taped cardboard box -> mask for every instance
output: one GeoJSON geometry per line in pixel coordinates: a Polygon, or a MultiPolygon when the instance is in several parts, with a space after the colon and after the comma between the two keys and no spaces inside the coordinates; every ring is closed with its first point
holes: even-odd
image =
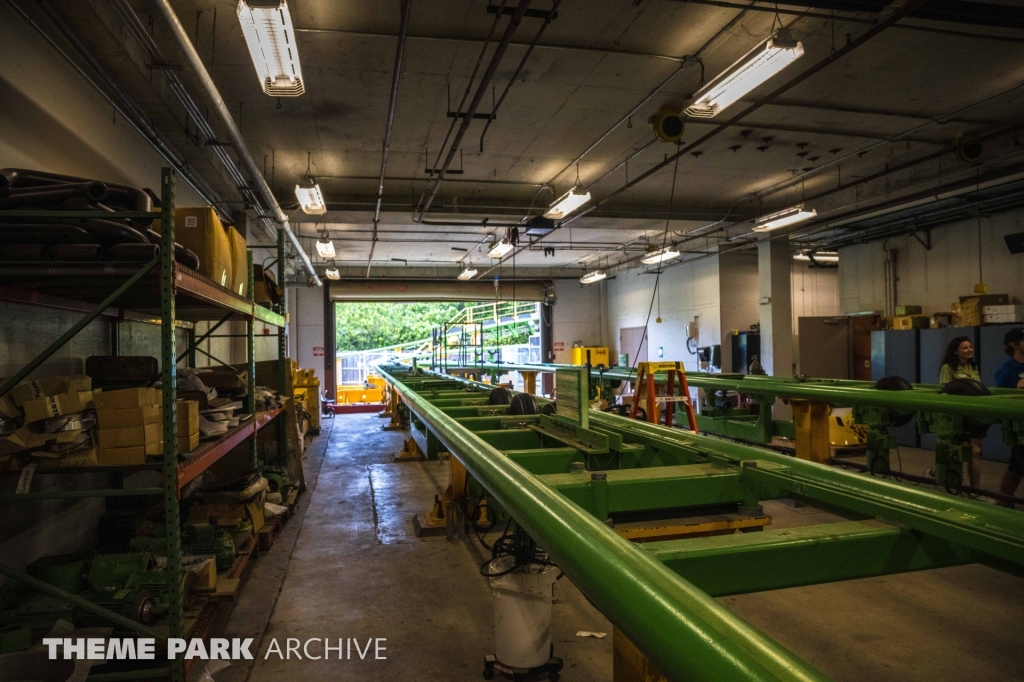
{"type": "Polygon", "coordinates": [[[111,391],[95,391],[93,397],[97,412],[111,410],[122,410],[147,406],[160,405],[161,399],[160,391],[155,388],[131,388],[111,391]]]}
{"type": "Polygon", "coordinates": [[[27,400],[22,406],[25,414],[25,421],[29,423],[40,421],[54,417],[78,413],[88,409],[92,409],[94,405],[94,395],[92,390],[76,391],[27,400]]]}
{"type": "Polygon", "coordinates": [[[243,368],[219,366],[214,368],[205,369],[199,373],[199,377],[207,387],[230,389],[238,389],[247,387],[247,371],[243,368]]]}
{"type": "Polygon", "coordinates": [[[189,453],[196,449],[199,445],[199,440],[200,436],[197,430],[195,433],[186,435],[179,435],[176,440],[177,444],[177,449],[179,453],[189,453]]]}
{"type": "Polygon", "coordinates": [[[150,453],[147,446],[135,446],[137,447],[113,448],[105,448],[101,447],[97,449],[97,459],[100,466],[127,466],[147,464],[147,454],[160,454],[159,452],[155,453],[150,453]]]}
{"type": "Polygon", "coordinates": [[[36,424],[27,424],[14,432],[0,439],[0,456],[8,455],[42,447],[51,442],[63,444],[75,442],[82,434],[81,430],[66,431],[54,433],[45,433],[36,424]]]}
{"type": "MultiPolygon", "coordinates": [[[[230,239],[227,231],[212,207],[175,207],[175,240],[196,254],[200,261],[199,272],[221,286],[230,289],[232,282],[232,257],[230,239]]],[[[155,231],[160,232],[159,220],[153,223],[155,231]]]]}
{"type": "Polygon", "coordinates": [[[162,408],[158,405],[146,405],[146,406],[114,410],[97,410],[98,425],[102,429],[115,429],[152,424],[157,424],[161,422],[162,408]]]}
{"type": "Polygon", "coordinates": [[[149,444],[159,444],[162,439],[162,425],[158,423],[115,429],[105,429],[101,428],[96,431],[98,445],[103,448],[117,448],[137,446],[145,446],[149,444]]]}
{"type": "Polygon", "coordinates": [[[66,375],[44,378],[19,384],[12,388],[8,395],[12,398],[17,407],[22,407],[26,401],[65,393],[81,391],[88,391],[92,389],[92,382],[91,377],[84,375],[66,375]]]}

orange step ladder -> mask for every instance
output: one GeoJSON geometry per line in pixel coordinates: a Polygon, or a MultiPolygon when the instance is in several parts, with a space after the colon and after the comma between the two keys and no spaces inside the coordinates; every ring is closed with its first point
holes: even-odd
{"type": "Polygon", "coordinates": [[[637,369],[637,382],[630,410],[630,418],[636,418],[642,395],[646,400],[646,414],[648,423],[660,423],[660,406],[665,403],[665,425],[671,427],[675,411],[674,404],[680,402],[684,404],[690,431],[698,432],[695,412],[691,400],[685,371],[681,362],[647,362],[639,363],[637,369]],[[662,370],[667,373],[666,389],[663,395],[656,394],[654,374],[662,370]],[[680,393],[676,393],[676,380],[678,374],[678,386],[680,393]]]}

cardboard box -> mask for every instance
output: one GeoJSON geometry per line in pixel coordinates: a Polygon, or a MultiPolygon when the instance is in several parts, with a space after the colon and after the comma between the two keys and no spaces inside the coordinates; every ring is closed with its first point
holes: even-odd
{"type": "Polygon", "coordinates": [[[135,446],[137,447],[114,448],[105,448],[101,447],[97,449],[97,460],[100,466],[129,466],[133,465],[146,464],[147,450],[146,446],[135,446]]]}
{"type": "Polygon", "coordinates": [[[249,520],[252,524],[254,533],[258,532],[265,524],[263,507],[265,500],[265,492],[262,492],[245,501],[227,500],[213,495],[206,501],[193,505],[189,511],[188,523],[209,523],[218,527],[233,527],[244,520],[249,520]]]}
{"type": "MultiPolygon", "coordinates": [[[[200,263],[199,272],[220,286],[232,288],[232,255],[230,238],[227,231],[212,207],[175,207],[175,240],[192,251],[199,257],[200,263]]],[[[159,221],[154,221],[153,229],[160,232],[159,221]]]]}
{"type": "Polygon", "coordinates": [[[121,410],[155,405],[159,406],[161,402],[161,391],[155,388],[133,388],[110,391],[95,392],[93,397],[96,411],[121,410]]]}
{"type": "Polygon", "coordinates": [[[928,316],[920,315],[894,316],[892,327],[897,330],[924,329],[929,327],[930,319],[928,316]]]}
{"type": "Polygon", "coordinates": [[[983,322],[987,324],[1010,324],[1024,322],[1024,305],[1007,304],[1005,305],[987,305],[982,308],[982,314],[983,322]]]}
{"type": "Polygon", "coordinates": [[[211,368],[206,368],[197,375],[207,387],[230,389],[239,389],[247,387],[247,371],[243,368],[219,366],[211,368]]]}
{"type": "Polygon", "coordinates": [[[81,391],[88,391],[92,389],[92,381],[90,377],[85,375],[72,375],[70,376],[58,376],[39,379],[31,382],[27,382],[16,385],[8,394],[17,406],[21,407],[26,401],[65,393],[81,391]]]}
{"type": "Polygon", "coordinates": [[[200,435],[198,431],[194,433],[186,435],[178,435],[177,440],[177,449],[179,453],[184,453],[191,452],[199,446],[199,441],[200,435]]]}
{"type": "Polygon", "coordinates": [[[231,288],[233,292],[245,297],[247,296],[248,274],[248,251],[245,238],[234,227],[228,226],[227,231],[231,253],[232,277],[231,288]]]}
{"type": "Polygon", "coordinates": [[[978,299],[979,305],[981,306],[1000,305],[1010,304],[1010,299],[1008,294],[987,294],[981,295],[975,294],[973,295],[961,296],[958,300],[962,303],[972,299],[978,299]]]}
{"type": "Polygon", "coordinates": [[[146,406],[114,410],[97,410],[98,425],[102,429],[116,429],[153,424],[159,424],[161,420],[162,410],[159,405],[146,405],[146,406]]]}
{"type": "Polygon", "coordinates": [[[979,296],[973,298],[969,298],[960,302],[958,308],[953,311],[960,316],[960,326],[970,327],[971,326],[977,326],[981,324],[981,308],[979,296]]]}
{"type": "Polygon", "coordinates": [[[103,448],[118,448],[138,446],[145,446],[149,444],[159,445],[162,438],[162,425],[157,423],[136,426],[114,429],[105,429],[101,428],[96,431],[98,445],[103,448]]]}
{"type": "Polygon", "coordinates": [[[32,456],[37,460],[40,467],[49,468],[84,467],[95,466],[99,465],[97,449],[91,446],[70,452],[60,454],[47,452],[33,452],[32,456]]]}
{"type": "Polygon", "coordinates": [[[22,405],[27,423],[35,422],[59,416],[77,413],[92,408],[94,404],[93,391],[76,391],[28,400],[22,405]]]}
{"type": "Polygon", "coordinates": [[[2,456],[24,451],[44,447],[48,442],[67,443],[72,443],[80,437],[82,430],[77,430],[54,433],[44,433],[37,424],[26,424],[14,432],[0,439],[0,456],[2,456]]]}
{"type": "Polygon", "coordinates": [[[895,316],[903,316],[920,315],[922,312],[922,307],[917,305],[901,305],[895,307],[895,316]]]}

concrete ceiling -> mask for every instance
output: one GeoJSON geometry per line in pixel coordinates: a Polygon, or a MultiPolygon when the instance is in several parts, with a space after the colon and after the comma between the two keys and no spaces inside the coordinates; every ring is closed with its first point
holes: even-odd
{"type": "MultiPolygon", "coordinates": [[[[675,146],[655,141],[647,119],[661,106],[683,107],[700,85],[701,67],[682,62],[685,55],[699,55],[708,81],[771,33],[773,13],[666,0],[565,0],[509,92],[480,147],[485,121],[473,121],[448,177],[427,217],[446,225],[417,225],[411,218],[453,119],[448,116],[470,84],[470,77],[494,19],[485,0],[413,0],[373,266],[399,273],[404,264],[455,267],[470,254],[477,267],[489,261],[477,246],[505,231],[479,222],[509,223],[537,213],[577,182],[577,158],[600,137],[608,135],[578,162],[579,181],[599,201],[677,151],[675,146]],[[622,125],[615,125],[665,81],[666,85],[622,125]]],[[[851,210],[1020,161],[1021,148],[1011,127],[1023,120],[1024,31],[908,19],[885,31],[679,158],[669,240],[724,217],[732,229],[688,243],[687,249],[716,249],[721,241],[749,233],[748,218],[813,196],[822,222],[851,210]],[[1005,131],[985,140],[980,167],[958,160],[953,144],[959,135],[982,137],[994,131],[1005,131]],[[969,37],[922,29],[978,34],[969,37]]],[[[297,230],[311,246],[318,229],[329,229],[343,265],[367,264],[373,237],[372,221],[400,19],[400,0],[290,0],[306,87],[303,97],[275,99],[262,93],[239,27],[233,0],[171,0],[286,213],[296,209],[292,188],[307,170],[319,180],[331,211],[317,221],[296,211],[297,230]]],[[[47,0],[57,7],[101,61],[224,199],[241,203],[239,193],[167,87],[109,2],[47,0]]],[[[661,245],[673,179],[671,165],[515,256],[517,267],[568,268],[566,274],[639,256],[646,241],[661,245]]],[[[867,20],[886,16],[846,13],[834,20],[789,13],[779,17],[805,45],[805,57],[748,96],[755,102],[868,30],[867,20]]],[[[491,82],[500,97],[542,21],[526,18],[491,82]]],[[[167,31],[144,0],[127,0],[170,63],[182,63],[167,31]]],[[[725,115],[710,122],[688,120],[683,140],[690,142],[713,130],[725,115]]],[[[484,56],[485,66],[508,19],[502,19],[484,56]]],[[[202,108],[202,95],[183,70],[179,73],[202,108]]],[[[552,0],[536,0],[531,7],[548,9],[552,0]]],[[[492,109],[489,91],[480,110],[492,109]]]]}

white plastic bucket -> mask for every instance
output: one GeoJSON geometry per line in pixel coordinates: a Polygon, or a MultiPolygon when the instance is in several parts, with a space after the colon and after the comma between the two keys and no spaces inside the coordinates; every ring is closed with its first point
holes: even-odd
{"type": "MultiPolygon", "coordinates": [[[[495,600],[495,656],[499,663],[515,668],[533,668],[548,662],[550,658],[551,636],[550,631],[553,590],[553,584],[556,578],[556,567],[532,565],[489,580],[495,600]]],[[[493,560],[488,566],[488,572],[494,574],[506,571],[514,565],[515,557],[507,556],[493,560]]]]}

